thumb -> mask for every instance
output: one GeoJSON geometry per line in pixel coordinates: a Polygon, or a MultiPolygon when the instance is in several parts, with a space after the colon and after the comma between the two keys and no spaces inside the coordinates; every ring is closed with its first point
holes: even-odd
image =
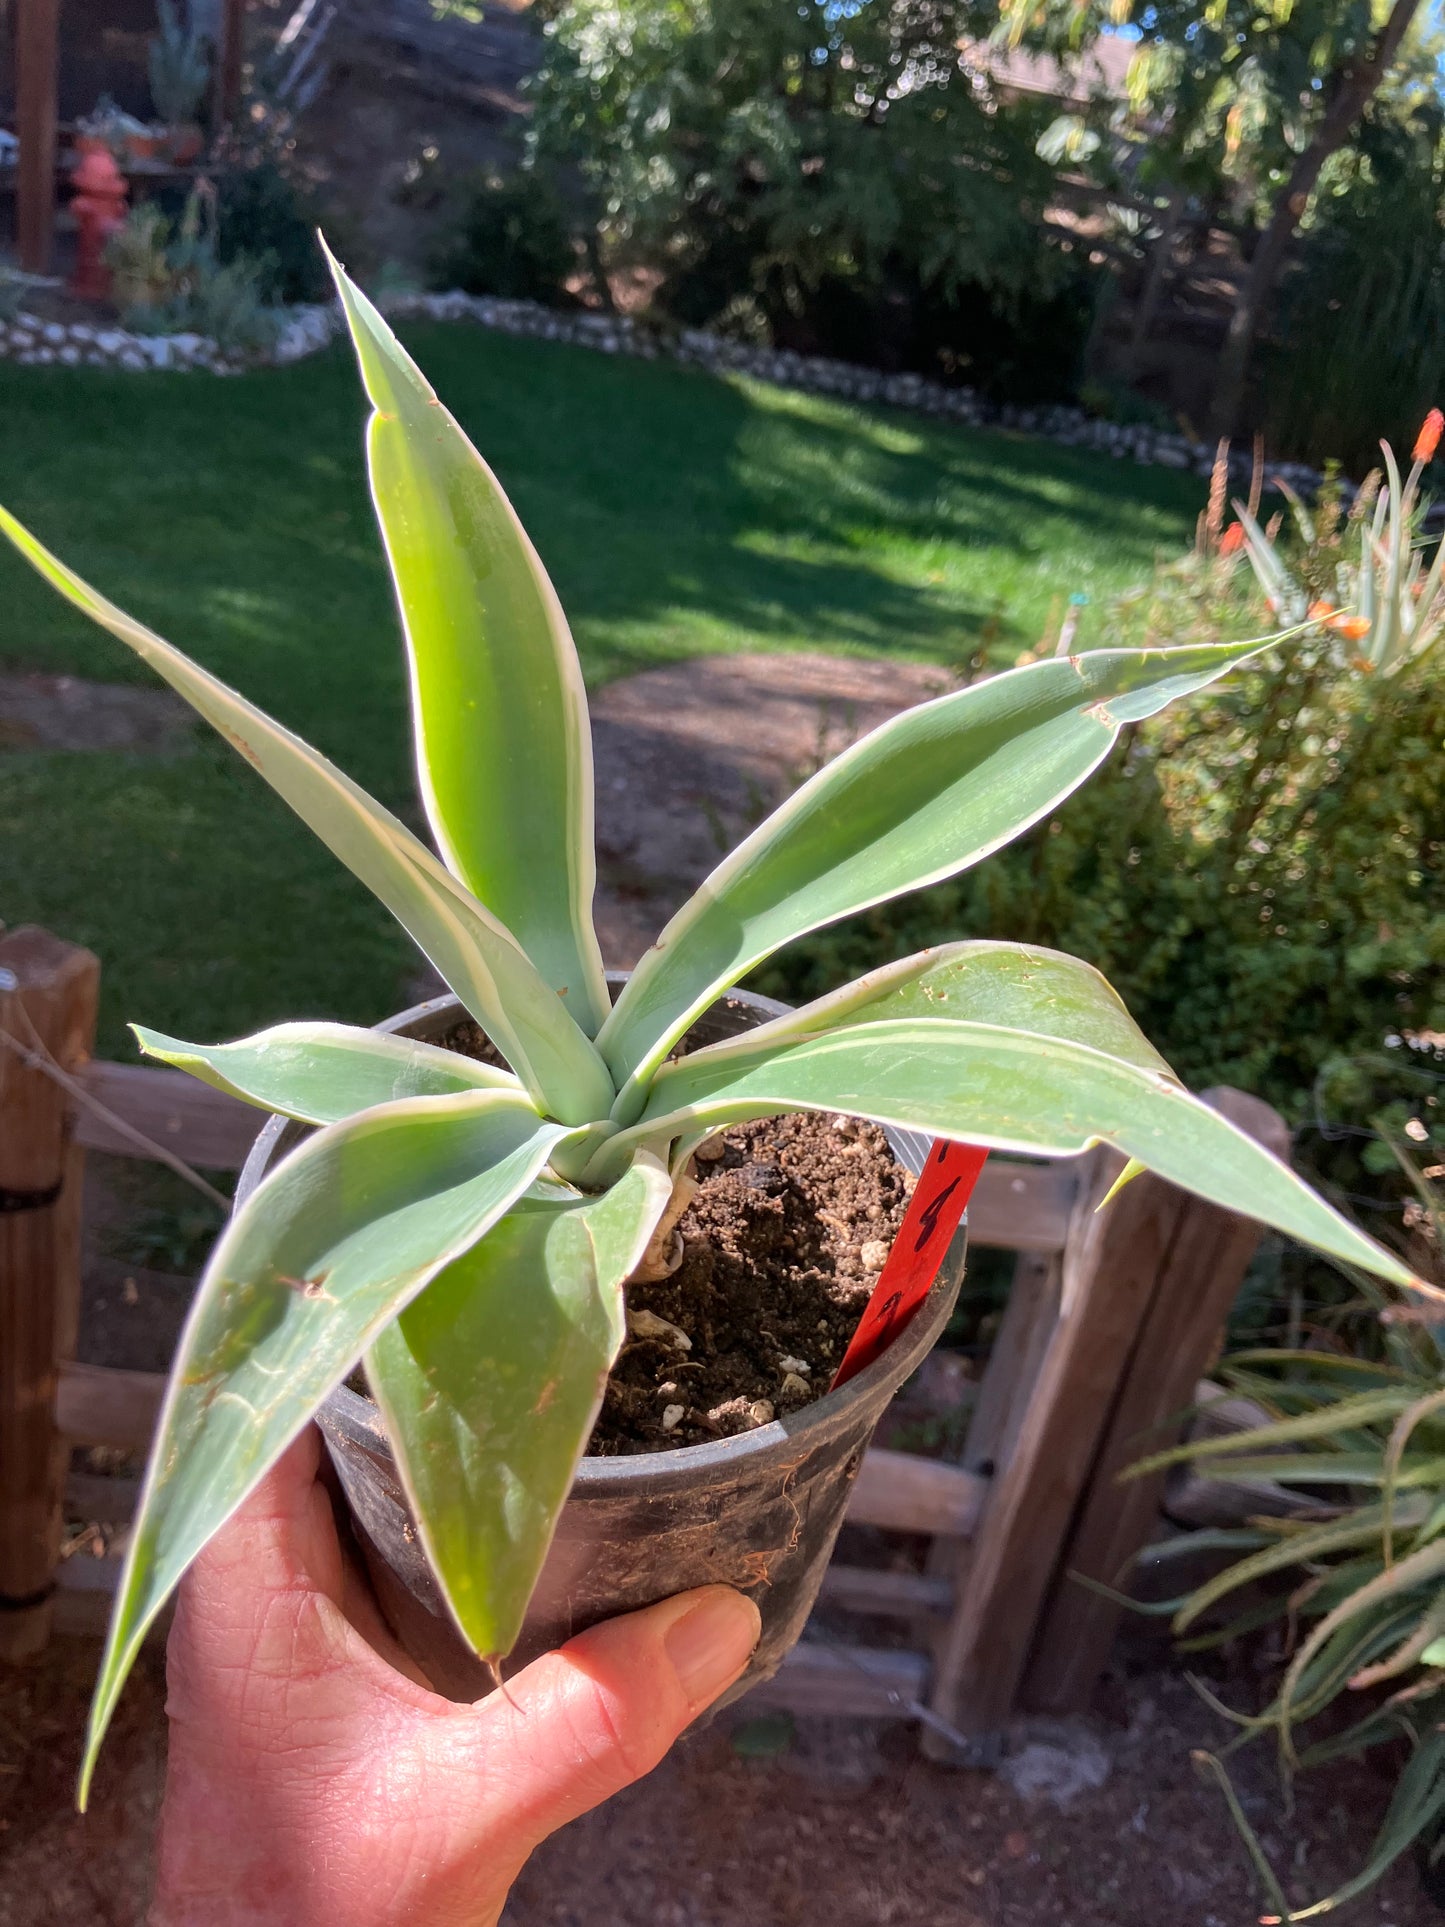
{"type": "Polygon", "coordinates": [[[489,1832],[516,1848],[517,1866],[549,1834],[651,1771],[690,1722],[740,1675],[757,1644],[762,1620],[752,1599],[721,1585],[697,1589],[594,1627],[553,1654],[544,1655],[476,1707],[461,1708],[432,1727],[426,1743],[485,1783],[489,1832]]]}

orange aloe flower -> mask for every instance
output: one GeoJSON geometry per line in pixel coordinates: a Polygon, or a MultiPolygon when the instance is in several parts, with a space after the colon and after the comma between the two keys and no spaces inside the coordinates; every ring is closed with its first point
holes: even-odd
{"type": "Polygon", "coordinates": [[[1429,411],[1421,428],[1411,458],[1416,462],[1428,462],[1433,459],[1445,427],[1445,414],[1437,406],[1429,411]]]}
{"type": "Polygon", "coordinates": [[[1245,531],[1240,523],[1234,522],[1224,531],[1219,543],[1219,555],[1228,556],[1237,553],[1245,544],[1245,531]]]}
{"type": "Polygon", "coordinates": [[[1309,605],[1307,612],[1307,620],[1311,622],[1325,622],[1336,613],[1336,606],[1326,600],[1317,600],[1309,605]]]}
{"type": "Polygon", "coordinates": [[[1349,640],[1359,640],[1370,634],[1371,622],[1362,616],[1337,615],[1331,619],[1328,626],[1334,631],[1349,640]]]}

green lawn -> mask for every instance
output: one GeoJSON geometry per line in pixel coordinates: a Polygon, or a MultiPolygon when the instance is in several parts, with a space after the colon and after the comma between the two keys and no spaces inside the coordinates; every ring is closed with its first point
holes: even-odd
{"type": "MultiPolygon", "coordinates": [[[[1104,641],[1103,604],[1186,536],[1202,492],[1194,479],[995,435],[465,328],[426,326],[409,336],[422,363],[510,490],[567,603],[590,683],[709,651],[810,649],[955,662],[985,645],[1003,662],[1034,641],[1070,592],[1090,596],[1082,640],[1104,641]]],[[[287,721],[413,820],[401,653],[363,478],[360,392],[340,347],[298,367],[231,379],[0,366],[0,498],[97,586],[287,721]]],[[[194,752],[174,757],[0,753],[0,920],[38,920],[97,949],[105,966],[102,1049],[122,1052],[126,1016],[198,1038],[230,1034],[284,1014],[371,1020],[393,1005],[410,953],[405,939],[225,748],[199,735],[194,752]]],[[[73,614],[7,553],[0,556],[0,663],[124,681],[147,677],[120,646],[73,614]]]]}

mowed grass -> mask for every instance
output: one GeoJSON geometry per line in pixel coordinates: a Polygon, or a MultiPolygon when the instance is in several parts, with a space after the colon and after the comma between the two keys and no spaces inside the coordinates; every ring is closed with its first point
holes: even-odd
{"type": "MultiPolygon", "coordinates": [[[[810,649],[956,664],[983,650],[1001,665],[1036,640],[1072,593],[1087,595],[1081,641],[1106,642],[1107,601],[1185,539],[1202,496],[1196,480],[1085,454],[644,363],[452,326],[410,330],[411,348],[510,491],[568,606],[589,684],[702,653],[810,649]]],[[[231,379],[0,366],[0,499],[96,586],[303,734],[415,824],[400,638],[365,486],[360,389],[341,347],[303,365],[231,379]]],[[[38,921],[97,950],[105,967],[101,1049],[126,1053],[125,1019],[208,1040],[289,1015],[371,1021],[395,1006],[413,955],[406,938],[227,748],[198,730],[193,750],[168,756],[0,751],[0,921],[38,921]]],[[[7,548],[0,552],[0,664],[113,681],[149,680],[126,650],[69,610],[7,548]]]]}

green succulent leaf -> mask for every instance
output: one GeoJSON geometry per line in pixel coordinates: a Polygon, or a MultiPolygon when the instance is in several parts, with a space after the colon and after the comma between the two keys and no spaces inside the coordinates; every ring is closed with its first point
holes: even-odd
{"type": "Polygon", "coordinates": [[[634,972],[597,1040],[622,1092],[615,1114],[624,1124],[638,1116],[647,1079],[697,1015],[752,967],[782,945],[826,923],[964,870],[1017,836],[1071,793],[1104,759],[1122,728],[1211,683],[1266,644],[1249,642],[1163,650],[1104,650],[1041,662],[994,677],[906,711],[867,735],[812,778],[727,857],[671,921],[634,972]]]}
{"type": "Polygon", "coordinates": [[[851,1112],[890,1124],[1014,1152],[1069,1156],[1102,1141],[1193,1193],[1289,1233],[1336,1257],[1404,1285],[1413,1274],[1343,1217],[1260,1145],[1186,1090],[1139,1031],[1118,996],[1096,970],[1060,952],[977,941],[921,953],[729,1042],[706,1047],[668,1065],[657,1075],[641,1120],[603,1145],[594,1163],[599,1177],[638,1143],[663,1144],[677,1136],[747,1118],[799,1109],[851,1112]]]}
{"type": "Polygon", "coordinates": [[[54,557],[7,512],[0,508],[0,529],[60,594],[132,649],[233,745],[405,927],[470,1012],[477,1018],[544,1109],[570,1125],[605,1115],[613,1094],[610,1080],[594,1046],[503,924],[450,875],[443,863],[398,821],[323,756],[95,591],[54,557]]]}
{"type": "Polygon", "coordinates": [[[335,1023],[287,1023],[230,1043],[204,1045],[184,1042],[139,1025],[131,1026],[142,1051],[250,1104],[317,1126],[335,1123],[364,1110],[406,1098],[440,1096],[481,1089],[507,1090],[520,1094],[522,1087],[512,1074],[469,1057],[413,1039],[335,1023]]]}
{"type": "Polygon", "coordinates": [[[449,866],[513,933],[590,1037],[611,1008],[590,910],[595,885],[592,748],[583,676],[564,613],[543,565],[499,483],[371,303],[328,254],[372,407],[367,442],[372,494],[388,555],[409,651],[420,787],[437,843],[449,866]]]}
{"type": "Polygon", "coordinates": [[[317,1133],[280,1165],[240,1208],[215,1247],[180,1339],[121,1582],[92,1710],[81,1784],[82,1804],[102,1735],[144,1634],[191,1560],[248,1494],[386,1323],[450,1262],[487,1231],[537,1177],[563,1128],[543,1121],[524,1098],[499,1090],[412,1100],[377,1108],[317,1133]]]}
{"type": "Polygon", "coordinates": [[[448,1266],[375,1341],[367,1358],[368,1377],[382,1410],[432,1571],[464,1636],[481,1656],[497,1659],[512,1648],[625,1331],[622,1283],[635,1267],[671,1192],[664,1167],[644,1154],[613,1189],[595,1198],[519,1202],[486,1236],[448,1266]]]}

